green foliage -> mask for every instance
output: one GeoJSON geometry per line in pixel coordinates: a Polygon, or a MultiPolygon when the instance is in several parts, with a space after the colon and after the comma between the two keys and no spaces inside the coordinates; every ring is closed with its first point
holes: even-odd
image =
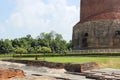
{"type": "Polygon", "coordinates": [[[38,48],[37,49],[37,53],[41,53],[41,47],[40,47],[38,48]]]}
{"type": "Polygon", "coordinates": [[[49,32],[51,33],[42,33],[37,37],[38,39],[39,44],[43,47],[45,46],[46,47],[50,47],[52,51],[52,52],[61,53],[65,51],[63,50],[67,50],[67,44],[66,46],[67,42],[64,40],[63,39],[62,35],[57,33],[53,31],[49,32]],[[41,44],[41,42],[42,42],[42,43],[41,44]]]}
{"type": "Polygon", "coordinates": [[[11,41],[7,39],[4,41],[4,44],[5,52],[8,53],[13,51],[13,47],[11,41]]]}
{"type": "Polygon", "coordinates": [[[27,54],[27,50],[23,48],[18,48],[20,47],[14,49],[14,51],[15,53],[20,54],[27,54]]]}
{"type": "Polygon", "coordinates": [[[12,44],[10,40],[6,39],[7,40],[0,40],[0,52],[3,53],[9,53],[13,51],[13,49],[12,44]]]}
{"type": "Polygon", "coordinates": [[[63,39],[62,35],[57,33],[53,31],[49,32],[51,33],[40,33],[40,35],[38,35],[36,39],[32,38],[33,37],[29,34],[24,37],[18,38],[11,40],[8,39],[4,40],[0,40],[0,53],[9,53],[13,52],[13,49],[15,49],[15,52],[20,53],[24,53],[26,52],[31,53],[52,53],[50,52],[55,53],[60,53],[58,54],[63,53],[67,53],[68,51],[68,50],[72,49],[71,44],[71,42],[68,42],[68,43],[63,39]],[[25,51],[25,52],[21,52],[24,51],[25,51]]]}
{"type": "Polygon", "coordinates": [[[71,51],[73,47],[72,40],[70,40],[67,44],[67,49],[68,47],[69,51],[71,51]]]}
{"type": "Polygon", "coordinates": [[[52,52],[51,48],[47,47],[39,47],[37,50],[38,53],[51,53],[52,52]]]}
{"type": "Polygon", "coordinates": [[[32,47],[28,47],[30,48],[27,48],[28,53],[35,53],[35,49],[32,47]]]}

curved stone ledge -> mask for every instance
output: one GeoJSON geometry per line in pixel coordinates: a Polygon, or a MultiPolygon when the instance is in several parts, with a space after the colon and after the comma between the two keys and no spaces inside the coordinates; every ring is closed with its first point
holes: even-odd
{"type": "Polygon", "coordinates": [[[120,49],[88,49],[84,50],[73,50],[73,52],[77,52],[86,53],[115,53],[120,52],[120,49]]]}

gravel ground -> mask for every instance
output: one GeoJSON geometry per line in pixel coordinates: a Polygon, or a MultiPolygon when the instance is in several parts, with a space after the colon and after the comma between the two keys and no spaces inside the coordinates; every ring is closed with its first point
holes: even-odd
{"type": "Polygon", "coordinates": [[[24,71],[26,76],[27,77],[21,78],[12,78],[7,80],[55,80],[57,79],[46,76],[34,76],[31,74],[39,73],[37,72],[41,73],[45,73],[56,74],[62,74],[66,71],[63,69],[52,69],[44,67],[40,67],[26,66],[25,64],[15,63],[8,62],[2,61],[0,61],[0,68],[11,68],[20,69],[24,71]]]}
{"type": "Polygon", "coordinates": [[[12,78],[7,80],[57,80],[57,79],[46,76],[37,76],[39,77],[35,76],[28,76],[24,78],[12,78]]]}
{"type": "Polygon", "coordinates": [[[53,76],[62,77],[68,78],[72,78],[72,80],[94,80],[92,79],[87,79],[83,76],[79,76],[75,75],[65,74],[66,71],[63,69],[54,69],[43,67],[37,67],[31,66],[27,66],[24,64],[10,62],[0,61],[0,68],[4,67],[5,69],[5,67],[8,68],[20,69],[24,71],[26,76],[27,77],[21,78],[12,78],[7,80],[61,80],[63,79],[58,79],[52,78],[53,76]],[[32,74],[39,74],[44,76],[36,76],[32,74]],[[52,77],[47,77],[50,76],[52,77]]]}

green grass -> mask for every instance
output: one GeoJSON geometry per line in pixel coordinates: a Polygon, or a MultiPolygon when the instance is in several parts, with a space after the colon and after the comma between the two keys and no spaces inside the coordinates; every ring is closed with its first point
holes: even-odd
{"type": "MultiPolygon", "coordinates": [[[[46,61],[55,62],[61,62],[66,63],[70,62],[74,63],[89,62],[97,62],[101,68],[109,68],[107,67],[112,68],[119,68],[120,70],[120,56],[115,56],[117,57],[113,56],[115,57],[110,56],[112,57],[79,57],[81,56],[75,57],[71,57],[67,56],[69,57],[46,57],[45,59],[46,61]]],[[[25,60],[35,60],[35,57],[30,57],[24,58],[26,57],[17,57],[13,58],[12,55],[14,54],[9,55],[11,54],[7,55],[0,55],[0,60],[5,59],[10,59],[25,60]]],[[[42,60],[43,60],[43,57],[40,57],[37,59],[42,60]]]]}
{"type": "MultiPolygon", "coordinates": [[[[56,62],[69,63],[70,62],[75,63],[88,62],[94,62],[98,63],[101,68],[119,68],[120,70],[120,57],[46,57],[45,60],[51,62],[56,62]]],[[[35,60],[35,58],[33,57],[31,58],[16,58],[14,59],[25,60],[35,60]]],[[[40,57],[38,58],[40,61],[44,59],[43,57],[40,57]]]]}
{"type": "Polygon", "coordinates": [[[0,54],[0,57],[12,57],[13,55],[13,53],[9,54],[0,54]]]}
{"type": "Polygon", "coordinates": [[[95,57],[97,58],[93,57],[49,57],[51,58],[46,58],[47,61],[58,62],[65,62],[63,63],[70,62],[92,62],[90,61],[94,62],[92,61],[103,62],[107,62],[108,60],[108,58],[99,58],[95,57]]]}
{"type": "Polygon", "coordinates": [[[72,62],[76,63],[85,62],[97,62],[101,68],[109,68],[107,67],[112,68],[119,68],[120,70],[120,57],[47,57],[46,60],[52,62],[65,62],[63,63],[72,62]]]}

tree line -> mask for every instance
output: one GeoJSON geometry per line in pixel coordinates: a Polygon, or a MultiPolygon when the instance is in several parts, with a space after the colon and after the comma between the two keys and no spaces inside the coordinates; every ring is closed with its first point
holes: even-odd
{"type": "Polygon", "coordinates": [[[5,40],[1,39],[0,42],[0,52],[1,54],[8,53],[13,53],[13,52],[21,54],[24,53],[68,53],[66,52],[71,51],[72,47],[72,43],[71,39],[68,43],[67,41],[63,39],[62,35],[55,32],[56,31],[52,31],[49,33],[44,33],[46,32],[39,33],[41,34],[36,37],[38,38],[33,38],[30,34],[25,36],[25,37],[18,38],[10,40],[8,39],[3,39],[5,40]]]}

